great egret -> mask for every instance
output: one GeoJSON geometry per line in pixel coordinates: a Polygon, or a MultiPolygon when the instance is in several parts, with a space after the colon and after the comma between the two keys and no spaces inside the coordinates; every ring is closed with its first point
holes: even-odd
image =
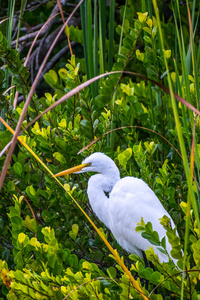
{"type": "MultiPolygon", "coordinates": [[[[154,230],[158,232],[160,240],[166,235],[166,231],[160,223],[159,219],[165,215],[170,218],[172,228],[176,227],[175,226],[173,221],[154,193],[143,180],[133,177],[127,177],[120,179],[120,175],[119,170],[113,160],[104,154],[99,152],[97,152],[84,159],[81,165],[80,165],[59,173],[55,175],[56,177],[72,173],[97,172],[98,174],[93,175],[88,182],[87,192],[90,204],[97,217],[110,229],[120,246],[128,252],[135,254],[142,258],[142,251],[149,249],[149,245],[153,247],[155,253],[158,255],[160,262],[167,262],[169,259],[167,255],[159,251],[156,246],[152,245],[149,241],[143,238],[140,233],[135,231],[138,222],[141,222],[141,217],[143,217],[144,223],[151,222],[154,230]]],[[[168,254],[170,254],[171,246],[166,237],[166,249],[168,254]]]]}

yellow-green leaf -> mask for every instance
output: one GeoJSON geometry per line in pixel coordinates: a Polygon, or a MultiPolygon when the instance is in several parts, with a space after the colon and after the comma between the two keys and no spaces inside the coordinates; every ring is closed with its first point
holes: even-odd
{"type": "Polygon", "coordinates": [[[164,55],[166,59],[170,58],[171,56],[171,50],[164,50],[164,55]]]}
{"type": "Polygon", "coordinates": [[[147,20],[148,12],[143,13],[139,12],[137,13],[138,15],[139,21],[142,23],[146,21],[147,20]]]}
{"type": "Polygon", "coordinates": [[[20,243],[21,245],[23,243],[26,237],[27,236],[23,233],[20,233],[18,236],[18,240],[20,243]]]}

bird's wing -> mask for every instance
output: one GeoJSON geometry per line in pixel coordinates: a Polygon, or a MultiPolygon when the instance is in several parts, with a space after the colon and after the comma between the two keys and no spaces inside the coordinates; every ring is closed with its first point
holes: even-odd
{"type": "MultiPolygon", "coordinates": [[[[141,234],[136,232],[135,228],[140,221],[142,216],[145,223],[151,222],[154,230],[158,232],[160,240],[166,235],[166,231],[160,223],[159,219],[165,215],[171,218],[154,193],[145,182],[140,179],[132,177],[126,177],[117,182],[110,195],[109,208],[110,228],[114,236],[120,245],[126,250],[131,253],[134,253],[141,256],[141,250],[145,251],[149,246],[153,246],[155,252],[159,255],[160,261],[168,261],[167,255],[164,260],[160,251],[141,236],[141,234]]],[[[167,249],[170,253],[171,247],[166,239],[167,249]]],[[[175,227],[172,219],[172,226],[175,227]]]]}

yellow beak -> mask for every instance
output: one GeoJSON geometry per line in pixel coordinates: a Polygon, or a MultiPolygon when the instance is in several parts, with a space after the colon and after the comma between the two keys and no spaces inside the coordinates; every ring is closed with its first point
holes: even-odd
{"type": "Polygon", "coordinates": [[[68,174],[75,173],[81,171],[82,171],[83,168],[91,165],[89,164],[81,164],[77,166],[76,166],[61,172],[56,174],[55,177],[63,176],[68,174]]]}

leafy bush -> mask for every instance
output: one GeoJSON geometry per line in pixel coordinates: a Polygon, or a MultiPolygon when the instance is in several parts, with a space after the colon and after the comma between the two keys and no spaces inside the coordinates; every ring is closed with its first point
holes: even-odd
{"type": "MultiPolygon", "coordinates": [[[[97,233],[94,232],[70,195],[74,197],[101,230],[101,232],[120,253],[144,294],[154,300],[177,298],[198,299],[200,258],[199,226],[195,208],[191,203],[187,174],[183,165],[181,144],[173,105],[167,93],[169,89],[162,89],[160,84],[168,85],[167,75],[170,75],[173,87],[184,98],[189,95],[188,101],[197,108],[199,78],[195,72],[188,74],[184,69],[184,54],[179,45],[180,61],[173,58],[178,54],[174,48],[176,23],[161,23],[165,40],[163,49],[158,31],[160,23],[157,17],[150,18],[147,13],[135,12],[132,2],[129,0],[127,12],[124,6],[119,11],[122,25],[116,24],[116,34],[113,53],[115,62],[112,67],[112,71],[138,72],[133,74],[123,73],[116,73],[99,80],[97,96],[90,85],[83,89],[61,104],[56,106],[57,101],[89,79],[87,60],[73,56],[64,67],[48,71],[44,76],[50,90],[41,97],[33,94],[22,129],[21,138],[35,153],[53,174],[75,165],[88,155],[96,151],[104,152],[114,159],[119,167],[122,177],[128,175],[142,178],[154,191],[177,225],[176,229],[172,230],[167,219],[163,217],[161,221],[167,232],[167,236],[172,247],[172,257],[178,261],[178,270],[172,262],[161,264],[151,248],[146,251],[147,258],[154,266],[145,267],[144,261],[134,255],[128,256],[117,244],[106,228],[99,221],[89,207],[86,194],[88,176],[77,175],[60,179],[66,190],[63,189],[24,145],[18,143],[11,160],[1,193],[0,206],[1,251],[0,270],[0,296],[9,299],[86,299],[141,299],[145,298],[133,286],[127,274],[109,251],[97,233]],[[56,105],[30,126],[31,122],[52,105],[56,105]],[[77,157],[77,152],[85,147],[85,151],[77,157]],[[170,68],[166,72],[166,59],[170,68]],[[148,83],[144,75],[150,77],[148,83]],[[178,230],[180,238],[176,235],[178,230]]],[[[195,199],[199,200],[199,121],[187,107],[177,102],[181,130],[188,146],[187,155],[190,159],[191,174],[195,199]]],[[[20,60],[18,52],[8,47],[5,37],[0,32],[0,57],[2,64],[6,62],[9,73],[13,76],[19,92],[26,97],[30,90],[29,73],[20,60]]],[[[1,90],[1,106],[6,108],[6,120],[15,129],[25,104],[23,100],[15,110],[8,104],[10,97],[2,94],[6,91],[2,85],[1,90]]],[[[142,220],[137,229],[143,237],[164,250],[164,240],[160,241],[158,235],[152,227],[151,223],[145,224],[142,220]]],[[[84,32],[72,26],[68,28],[70,39],[84,44],[84,32]]],[[[0,133],[0,150],[4,148],[11,139],[11,134],[7,129],[0,133]]],[[[109,56],[108,40],[105,40],[105,57],[109,56]]],[[[0,165],[2,169],[5,159],[6,151],[0,159],[0,165]]],[[[0,83],[3,83],[5,76],[2,69],[0,75],[0,83]]],[[[108,63],[105,59],[105,67],[108,71],[108,63]]],[[[185,22],[181,28],[185,32],[185,22]]]]}

